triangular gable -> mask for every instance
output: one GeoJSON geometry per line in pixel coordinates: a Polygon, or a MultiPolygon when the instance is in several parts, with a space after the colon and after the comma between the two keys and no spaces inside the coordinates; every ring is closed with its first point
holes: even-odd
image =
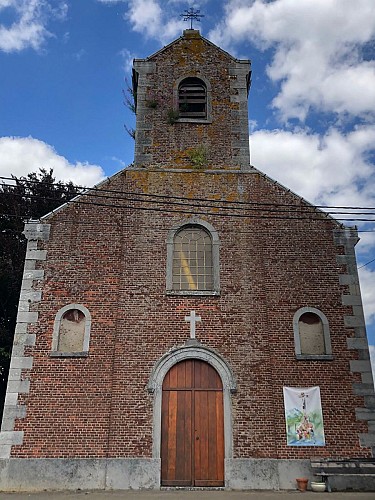
{"type": "MultiPolygon", "coordinates": [[[[313,209],[321,216],[331,220],[333,222],[341,229],[346,227],[344,224],[338,221],[332,216],[282,184],[263,172],[251,165],[252,171],[248,173],[252,176],[255,172],[274,185],[280,188],[301,203],[306,205],[313,209]]],[[[85,191],[76,196],[40,218],[39,221],[46,221],[72,203],[74,203],[82,197],[97,190],[100,191],[100,189],[109,184],[118,177],[126,170],[145,170],[132,167],[130,164],[129,166],[123,169],[90,188],[86,188],[85,191]]],[[[154,193],[157,197],[161,193],[154,193]]],[[[173,175],[172,171],[170,175],[173,175]]]]}
{"type": "Polygon", "coordinates": [[[73,203],[83,196],[87,195],[87,194],[96,190],[99,190],[108,183],[112,182],[116,178],[122,174],[125,170],[129,168],[128,166],[118,172],[107,178],[90,188],[85,188],[85,191],[77,195],[67,202],[64,203],[55,209],[41,217],[37,220],[43,221],[47,220],[58,212],[62,210],[70,204],[73,203]]]}
{"type": "Polygon", "coordinates": [[[271,183],[279,187],[283,190],[288,193],[293,197],[297,199],[304,204],[305,204],[313,209],[320,215],[335,222],[340,229],[347,227],[342,223],[340,222],[328,213],[321,209],[293,191],[263,172],[258,169],[251,164],[251,168],[258,173],[264,178],[271,183]]]}
{"type": "Polygon", "coordinates": [[[159,55],[168,50],[175,45],[180,43],[182,40],[193,39],[199,39],[205,42],[205,43],[223,54],[234,62],[249,62],[249,59],[241,60],[234,57],[229,53],[222,49],[206,38],[202,36],[198,30],[184,30],[183,35],[176,39],[171,42],[153,54],[149,56],[145,59],[138,59],[136,60],[150,61],[159,55]],[[194,36],[189,36],[189,34],[192,35],[194,36]]]}

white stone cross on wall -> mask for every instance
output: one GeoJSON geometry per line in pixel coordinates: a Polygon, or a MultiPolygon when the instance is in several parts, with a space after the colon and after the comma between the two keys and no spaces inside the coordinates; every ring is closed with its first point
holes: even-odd
{"type": "Polygon", "coordinates": [[[190,312],[190,316],[185,316],[185,321],[190,322],[190,337],[191,339],[195,339],[196,323],[201,321],[201,317],[200,316],[196,316],[195,310],[194,310],[190,312]]]}

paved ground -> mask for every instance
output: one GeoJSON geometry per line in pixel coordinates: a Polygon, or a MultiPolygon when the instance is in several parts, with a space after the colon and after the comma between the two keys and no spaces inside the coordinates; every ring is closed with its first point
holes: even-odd
{"type": "Polygon", "coordinates": [[[112,500],[221,500],[375,500],[375,492],[349,493],[345,492],[335,493],[321,493],[292,491],[272,492],[257,491],[245,492],[238,491],[234,492],[230,491],[117,491],[109,492],[87,491],[75,491],[73,492],[50,492],[28,493],[0,493],[0,500],[112,500]]]}

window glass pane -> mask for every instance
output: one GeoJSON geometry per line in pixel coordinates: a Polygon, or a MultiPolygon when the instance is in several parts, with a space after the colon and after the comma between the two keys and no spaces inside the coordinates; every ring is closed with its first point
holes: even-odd
{"type": "Polygon", "coordinates": [[[212,285],[213,281],[212,274],[212,250],[211,237],[203,228],[197,227],[188,227],[183,229],[175,236],[175,240],[173,258],[173,266],[172,270],[173,276],[173,289],[188,290],[212,290],[212,285]],[[183,240],[182,251],[177,243],[183,240]]]}

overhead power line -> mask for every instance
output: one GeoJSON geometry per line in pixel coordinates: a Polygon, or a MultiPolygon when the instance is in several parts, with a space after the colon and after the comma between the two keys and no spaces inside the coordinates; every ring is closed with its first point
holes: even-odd
{"type": "MultiPolygon", "coordinates": [[[[152,203],[162,203],[166,205],[187,206],[199,207],[218,208],[223,210],[244,209],[248,211],[258,211],[260,210],[269,212],[288,213],[292,210],[308,211],[312,212],[315,206],[286,205],[279,205],[286,209],[279,209],[277,205],[267,205],[259,207],[259,205],[254,206],[247,202],[245,207],[241,206],[239,207],[223,205],[210,205],[214,201],[219,204],[220,200],[212,200],[206,199],[207,203],[200,202],[195,199],[184,199],[189,202],[179,201],[169,201],[169,197],[165,197],[164,201],[160,195],[156,195],[157,200],[145,199],[134,197],[129,197],[126,194],[125,197],[105,195],[99,191],[92,193],[90,192],[79,195],[84,196],[115,200],[125,200],[133,202],[152,203]]],[[[347,212],[337,211],[333,212],[329,211],[324,211],[324,214],[335,215],[375,215],[375,212],[347,212]]],[[[13,193],[14,196],[22,197],[25,195],[21,193],[13,193]]],[[[29,195],[30,197],[41,198],[39,195],[29,195]]],[[[232,204],[241,203],[239,202],[227,202],[232,204]]],[[[8,187],[12,187],[12,185],[7,184],[8,187]]],[[[44,197],[44,199],[54,199],[50,198],[44,197]]],[[[139,193],[134,195],[135,196],[141,195],[139,193]]],[[[146,195],[150,197],[154,195],[146,195]]]]}
{"type": "Polygon", "coordinates": [[[372,263],[373,262],[375,262],[375,258],[366,263],[358,267],[358,269],[360,269],[372,263]]]}
{"type": "MultiPolygon", "coordinates": [[[[167,200],[173,200],[193,202],[198,202],[218,204],[247,206],[262,207],[276,207],[301,208],[301,205],[296,205],[285,203],[267,203],[255,202],[237,201],[209,198],[194,198],[194,199],[187,197],[136,192],[132,191],[125,191],[113,190],[95,187],[78,186],[74,186],[77,190],[82,191],[77,195],[94,196],[99,196],[105,198],[107,197],[100,193],[111,193],[123,196],[140,196],[146,198],[153,198],[167,200]],[[95,195],[91,193],[96,193],[95,195]]],[[[301,198],[297,198],[306,204],[303,208],[310,209],[319,208],[317,209],[350,210],[375,210],[375,207],[353,206],[314,205],[301,198]]],[[[39,184],[49,186],[60,186],[62,183],[55,183],[43,182],[25,179],[27,183],[39,184]]],[[[15,181],[16,178],[0,176],[0,179],[5,180],[15,181]]],[[[10,187],[18,187],[14,184],[5,183],[1,184],[10,187]]],[[[114,197],[114,199],[118,199],[118,197],[114,197]]],[[[218,208],[224,208],[222,206],[218,208]]]]}
{"type": "MultiPolygon", "coordinates": [[[[314,207],[307,206],[307,207],[296,205],[282,205],[283,209],[279,209],[276,205],[274,207],[266,206],[265,208],[257,206],[242,206],[238,207],[234,206],[211,205],[212,200],[207,200],[209,203],[202,203],[198,202],[194,199],[188,202],[178,201],[169,201],[169,199],[161,200],[159,196],[157,200],[145,199],[134,197],[109,196],[98,192],[91,193],[90,192],[80,195],[83,196],[121,201],[139,202],[142,203],[157,203],[165,205],[202,208],[203,207],[224,210],[238,210],[270,212],[279,214],[282,213],[289,213],[292,211],[300,213],[313,213],[314,207]]],[[[360,215],[375,216],[375,212],[344,212],[340,211],[334,212],[323,211],[322,215],[360,215]]],[[[56,198],[48,197],[43,197],[39,195],[27,195],[31,198],[40,199],[53,200],[56,198]]],[[[21,198],[25,195],[22,193],[13,193],[13,195],[21,198]]],[[[340,220],[347,220],[346,218],[340,220]]],[[[73,199],[71,201],[77,201],[73,199]]]]}
{"type": "MultiPolygon", "coordinates": [[[[173,203],[147,200],[147,203],[159,203],[159,206],[139,206],[123,204],[104,203],[100,203],[92,201],[84,201],[76,197],[62,204],[77,204],[119,209],[137,210],[173,213],[183,213],[225,217],[247,218],[254,219],[267,219],[290,220],[309,220],[334,222],[335,221],[360,222],[375,222],[375,219],[355,218],[338,218],[334,219],[324,212],[318,217],[314,217],[313,207],[308,211],[295,212],[295,216],[280,215],[286,211],[274,211],[270,214],[259,213],[259,209],[256,213],[245,213],[246,209],[232,207],[232,210],[241,210],[241,213],[227,212],[220,212],[222,207],[208,206],[215,211],[201,210],[208,205],[183,204],[186,209],[181,208],[177,209],[169,208],[173,203]],[[166,205],[167,208],[161,207],[160,205],[166,205]]],[[[31,195],[30,198],[50,200],[55,200],[55,198],[45,197],[37,195],[31,195]]],[[[118,198],[119,201],[138,203],[140,201],[129,198],[122,199],[118,198]]],[[[143,199],[140,203],[146,203],[143,199]]]]}
{"type": "MultiPolygon", "coordinates": [[[[193,213],[207,215],[259,219],[296,220],[333,221],[329,216],[344,215],[360,215],[375,216],[375,212],[371,212],[375,207],[315,205],[311,205],[307,202],[303,205],[233,201],[219,199],[179,197],[175,196],[104,189],[73,186],[80,191],[74,198],[61,204],[70,204],[75,203],[109,208],[177,213],[193,213]],[[100,203],[92,201],[87,202],[77,198],[83,196],[90,198],[131,202],[135,204],[159,204],[153,207],[107,203],[100,203]],[[321,209],[326,208],[336,211],[321,211],[319,217],[312,217],[315,208],[321,209]],[[188,211],[180,208],[176,210],[169,208],[170,206],[188,208],[188,211]],[[242,213],[228,213],[227,210],[241,210],[242,213]],[[205,211],[201,208],[209,208],[215,211],[205,211]],[[283,215],[291,213],[298,216],[283,215]],[[221,214],[218,210],[225,210],[221,214]],[[360,212],[357,210],[365,210],[360,212]]],[[[353,218],[334,218],[338,221],[363,222],[375,222],[375,219],[353,218]]],[[[61,186],[61,183],[52,183],[35,181],[26,179],[26,182],[50,186],[61,186]]],[[[32,199],[41,199],[55,201],[56,198],[37,195],[25,195],[32,199]]],[[[24,215],[2,213],[0,216],[26,218],[31,216],[24,215]]],[[[24,185],[19,186],[3,182],[2,185],[10,188],[25,187],[24,185]]],[[[360,269],[372,263],[375,258],[357,268],[360,269]]],[[[0,179],[14,181],[15,179],[1,176],[0,179]]],[[[12,195],[23,197],[25,193],[12,193],[12,195]]],[[[357,232],[375,232],[375,230],[363,230],[357,232]]],[[[283,227],[282,232],[291,232],[283,227]]],[[[262,228],[259,232],[269,232],[262,228]]],[[[275,227],[270,230],[275,232],[275,227]]],[[[0,193],[6,195],[7,193],[0,193]]]]}

